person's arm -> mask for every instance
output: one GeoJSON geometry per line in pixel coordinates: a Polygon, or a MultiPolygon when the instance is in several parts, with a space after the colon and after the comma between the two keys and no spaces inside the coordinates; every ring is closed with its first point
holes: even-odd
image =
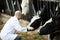
{"type": "Polygon", "coordinates": [[[19,32],[27,32],[27,27],[23,27],[19,24],[20,23],[16,21],[14,24],[14,28],[19,32]]]}

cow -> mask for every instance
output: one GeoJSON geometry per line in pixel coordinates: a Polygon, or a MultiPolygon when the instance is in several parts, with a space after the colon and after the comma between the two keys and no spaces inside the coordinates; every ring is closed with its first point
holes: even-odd
{"type": "Polygon", "coordinates": [[[41,27],[40,34],[41,35],[42,35],[46,33],[47,34],[51,33],[49,34],[51,34],[51,39],[53,39],[56,33],[56,36],[59,32],[57,31],[60,30],[60,26],[59,28],[60,24],[59,21],[60,23],[59,19],[60,21],[60,10],[59,12],[60,8],[58,8],[58,13],[56,13],[57,15],[53,17],[52,18],[51,20],[53,21],[50,21],[50,22],[46,24],[46,22],[43,27],[42,29],[41,27]],[[47,31],[44,31],[45,30],[47,31]]]}
{"type": "MultiPolygon", "coordinates": [[[[47,33],[46,32],[44,34],[46,35],[46,34],[50,34],[51,35],[50,37],[51,37],[51,39],[54,38],[54,35],[51,34],[52,33],[57,29],[54,29],[55,27],[52,27],[53,24],[55,25],[54,23],[55,21],[54,21],[57,16],[55,17],[54,13],[58,9],[56,7],[57,7],[57,4],[52,2],[46,5],[45,5],[45,7],[43,8],[43,10],[41,10],[41,13],[39,15],[37,15],[32,18],[31,22],[29,23],[28,27],[29,29],[28,30],[34,30],[36,29],[39,28],[41,21],[42,21],[42,25],[47,25],[47,29],[49,27],[50,28],[50,30],[48,29],[48,32],[47,33]],[[49,24],[51,27],[48,26],[49,24]],[[51,28],[53,28],[51,31],[51,28]],[[54,6],[54,4],[56,5],[54,6]],[[49,5],[49,4],[51,4],[49,5]],[[49,20],[49,19],[51,19],[49,20]],[[48,6],[47,6],[48,5],[48,6]],[[47,11],[48,10],[48,11],[47,11]],[[52,22],[52,23],[51,23],[52,22]],[[51,24],[50,23],[51,23],[51,24]],[[54,29],[54,30],[53,29],[54,29]],[[53,31],[52,30],[53,30],[53,31]],[[46,33],[46,34],[45,34],[46,33]],[[53,36],[53,37],[52,37],[53,36]]],[[[42,33],[41,30],[40,30],[40,33],[39,34],[42,35],[42,33]]],[[[44,27],[40,29],[43,29],[44,27]]],[[[56,13],[57,14],[57,13],[56,13]]]]}
{"type": "Polygon", "coordinates": [[[22,12],[25,16],[29,11],[29,0],[22,0],[21,6],[22,8],[22,12]]]}
{"type": "Polygon", "coordinates": [[[56,33],[57,34],[60,29],[59,25],[60,27],[60,22],[59,24],[60,20],[59,22],[60,18],[60,15],[59,15],[54,19],[52,19],[52,18],[43,25],[41,29],[40,27],[40,35],[44,35],[51,34],[51,39],[55,38],[54,37],[56,33]],[[54,36],[52,36],[53,34],[54,36]]]}
{"type": "Polygon", "coordinates": [[[35,26],[36,28],[39,28],[40,24],[42,20],[42,26],[46,21],[49,20],[51,15],[50,15],[50,11],[49,10],[50,9],[47,3],[47,5],[45,5],[45,7],[42,9],[40,13],[38,11],[39,15],[37,15],[32,18],[31,23],[28,26],[33,27],[35,29],[35,26]],[[33,22],[32,20],[34,20],[33,22]],[[48,11],[47,11],[48,10],[48,11]],[[38,17],[38,18],[37,17],[38,17]],[[39,18],[40,17],[40,18],[39,18]],[[36,22],[37,21],[37,22],[36,22]],[[36,23],[35,22],[36,22],[36,23]],[[39,23],[38,23],[39,22],[39,23]],[[38,24],[39,24],[39,25],[38,24]],[[33,26],[34,25],[34,26],[33,26]],[[38,26],[37,25],[38,25],[38,26]],[[37,26],[37,27],[36,26],[37,26]]]}

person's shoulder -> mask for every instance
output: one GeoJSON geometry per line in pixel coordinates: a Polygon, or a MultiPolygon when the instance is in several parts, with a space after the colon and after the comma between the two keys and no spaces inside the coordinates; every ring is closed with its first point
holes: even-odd
{"type": "Polygon", "coordinates": [[[14,17],[12,17],[7,21],[13,22],[15,20],[14,17]]]}
{"type": "Polygon", "coordinates": [[[11,17],[10,20],[16,20],[15,17],[11,17]]]}
{"type": "Polygon", "coordinates": [[[12,17],[8,20],[12,20],[14,18],[12,17]]]}
{"type": "Polygon", "coordinates": [[[18,21],[16,17],[12,16],[14,17],[11,17],[11,21],[16,22],[18,21]]]}

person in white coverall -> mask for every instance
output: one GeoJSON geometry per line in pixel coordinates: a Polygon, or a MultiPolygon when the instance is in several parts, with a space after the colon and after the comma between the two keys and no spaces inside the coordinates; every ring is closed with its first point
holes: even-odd
{"type": "Polygon", "coordinates": [[[21,11],[16,11],[14,16],[9,19],[6,23],[1,31],[0,35],[2,40],[21,40],[21,37],[16,34],[16,31],[21,32],[27,32],[27,27],[23,27],[20,25],[18,20],[22,18],[22,14],[21,11]]]}

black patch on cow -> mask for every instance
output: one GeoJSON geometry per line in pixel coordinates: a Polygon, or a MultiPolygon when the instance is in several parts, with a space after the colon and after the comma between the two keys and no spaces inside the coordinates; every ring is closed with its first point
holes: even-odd
{"type": "Polygon", "coordinates": [[[56,23],[58,20],[57,19],[55,20],[50,23],[48,23],[42,28],[41,29],[39,34],[42,35],[52,34],[59,30],[60,30],[60,25],[59,21],[56,25],[56,23]]]}
{"type": "Polygon", "coordinates": [[[39,28],[41,21],[40,17],[39,19],[36,20],[29,26],[32,27],[34,28],[34,30],[38,28],[39,28]]]}
{"type": "Polygon", "coordinates": [[[54,27],[55,25],[53,23],[49,23],[47,24],[42,28],[41,29],[39,34],[41,35],[45,35],[50,34],[54,32],[55,32],[54,27]]]}

